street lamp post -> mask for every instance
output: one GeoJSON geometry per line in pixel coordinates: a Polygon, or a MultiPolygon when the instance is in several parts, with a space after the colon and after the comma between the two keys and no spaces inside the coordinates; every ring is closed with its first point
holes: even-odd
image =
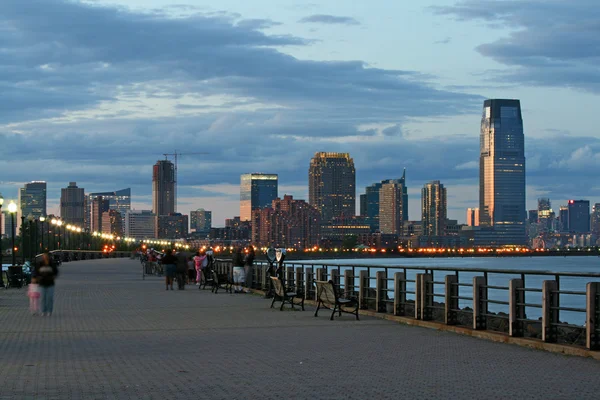
{"type": "Polygon", "coordinates": [[[41,252],[45,252],[44,241],[45,232],[44,227],[44,223],[46,220],[47,219],[43,216],[42,215],[39,219],[41,223],[41,252]]]}
{"type": "Polygon", "coordinates": [[[22,258],[21,264],[23,265],[25,262],[25,231],[26,227],[25,222],[25,216],[21,214],[21,234],[20,238],[21,248],[21,260],[22,258]]]}
{"type": "MultiPolygon", "coordinates": [[[[0,273],[2,269],[3,260],[2,239],[1,230],[1,226],[0,229],[0,273]]],[[[2,211],[2,207],[4,200],[4,199],[1,193],[0,194],[0,226],[3,222],[2,217],[3,216],[2,211]]],[[[0,275],[0,287],[4,287],[4,283],[2,278],[0,275]]]]}
{"type": "MultiPolygon", "coordinates": [[[[64,223],[60,220],[57,220],[58,234],[58,246],[61,251],[63,247],[63,244],[61,238],[61,227],[63,224],[64,223]]],[[[64,237],[64,234],[63,235],[64,237]]]]}
{"type": "Polygon", "coordinates": [[[12,201],[11,201],[8,207],[9,214],[11,215],[11,233],[12,255],[12,265],[14,266],[16,263],[15,240],[15,225],[14,220],[15,214],[17,210],[17,205],[12,201]]]}
{"type": "Polygon", "coordinates": [[[33,229],[34,217],[31,213],[27,216],[28,226],[28,257],[30,261],[32,261],[34,253],[34,234],[33,229]]]}

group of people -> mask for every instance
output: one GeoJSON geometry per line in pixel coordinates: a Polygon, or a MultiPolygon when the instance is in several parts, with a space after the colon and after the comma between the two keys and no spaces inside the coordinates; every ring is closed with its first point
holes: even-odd
{"type": "MultiPolygon", "coordinates": [[[[207,278],[209,268],[212,263],[212,250],[197,252],[194,256],[188,252],[182,251],[175,253],[172,249],[168,249],[165,253],[158,261],[162,264],[165,276],[165,290],[174,290],[174,281],[177,281],[178,290],[184,290],[186,283],[200,286],[207,278]]],[[[240,247],[235,250],[232,261],[233,265],[233,280],[235,293],[248,293],[253,277],[253,268],[255,256],[255,252],[253,246],[249,246],[245,249],[240,247]]]]}

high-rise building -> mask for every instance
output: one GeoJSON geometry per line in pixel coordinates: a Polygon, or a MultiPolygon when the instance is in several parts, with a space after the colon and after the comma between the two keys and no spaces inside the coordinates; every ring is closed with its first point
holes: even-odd
{"type": "Polygon", "coordinates": [[[447,217],[447,190],[439,180],[426,183],[422,189],[422,218],[423,236],[442,236],[446,234],[445,229],[447,217]]]}
{"type": "Polygon", "coordinates": [[[568,200],[568,231],[571,233],[590,233],[590,202],[587,200],[568,200]]]}
{"type": "Polygon", "coordinates": [[[159,160],[153,167],[152,189],[153,203],[153,212],[158,216],[167,215],[175,213],[176,208],[175,187],[175,171],[174,164],[168,160],[159,160]]]}
{"type": "Polygon", "coordinates": [[[191,230],[197,233],[209,234],[212,226],[212,212],[201,208],[197,210],[190,212],[190,226],[191,230]]]}
{"type": "Polygon", "coordinates": [[[379,193],[382,185],[388,183],[397,183],[402,184],[403,192],[403,221],[408,221],[408,196],[406,182],[406,169],[404,171],[401,179],[390,179],[379,182],[366,187],[365,194],[361,195],[361,216],[365,217],[367,223],[371,226],[371,230],[375,231],[379,229],[379,193]]]}
{"type": "Polygon", "coordinates": [[[526,235],[525,222],[527,215],[525,204],[525,164],[523,123],[520,104],[519,100],[485,100],[481,124],[480,147],[480,226],[493,228],[494,245],[522,245],[526,243],[526,235]]]}
{"type": "Polygon", "coordinates": [[[129,188],[119,190],[110,192],[96,192],[85,195],[85,228],[89,231],[100,231],[97,229],[92,229],[92,205],[95,199],[100,197],[104,200],[108,202],[108,209],[119,211],[123,216],[127,210],[131,210],[131,189],[129,188]]]}
{"type": "Polygon", "coordinates": [[[479,226],[479,208],[467,208],[466,221],[467,226],[479,226]]]}
{"type": "Polygon", "coordinates": [[[252,210],[270,207],[272,203],[278,196],[278,174],[249,173],[241,175],[240,189],[240,217],[242,221],[250,221],[252,217],[252,210]]]}
{"type": "Polygon", "coordinates": [[[565,233],[569,232],[569,208],[566,206],[560,206],[559,213],[559,231],[565,233]]]}
{"type": "Polygon", "coordinates": [[[592,209],[591,220],[591,230],[597,237],[600,233],[600,203],[595,203],[592,209]]]}
{"type": "Polygon", "coordinates": [[[545,232],[551,231],[553,229],[555,214],[551,207],[551,202],[549,198],[538,198],[537,220],[538,226],[540,233],[545,232]]]}
{"type": "Polygon", "coordinates": [[[76,225],[82,228],[84,227],[85,205],[85,198],[84,189],[77,187],[76,182],[70,182],[68,188],[61,188],[60,211],[61,219],[67,223],[76,225]]]}
{"type": "Polygon", "coordinates": [[[122,216],[120,212],[116,210],[109,210],[102,213],[102,227],[101,232],[105,234],[113,235],[117,237],[122,237],[124,232],[123,227],[123,220],[122,216]]]}
{"type": "Polygon", "coordinates": [[[188,216],[180,213],[172,213],[168,215],[161,215],[157,216],[158,223],[157,226],[157,237],[163,239],[178,239],[187,237],[188,233],[188,216]]]}
{"type": "MultiPolygon", "coordinates": [[[[2,211],[3,232],[4,237],[7,238],[11,238],[12,236],[12,223],[10,214],[6,211],[2,211]]],[[[16,225],[16,220],[15,222],[15,227],[16,225]]]]}
{"type": "Polygon", "coordinates": [[[138,240],[155,238],[156,216],[151,210],[126,210],[124,218],[124,235],[131,238],[138,239],[138,240]]]}
{"type": "Polygon", "coordinates": [[[45,181],[35,181],[25,184],[23,188],[20,188],[18,201],[19,205],[18,217],[16,223],[16,225],[20,226],[20,217],[27,217],[31,215],[35,218],[47,215],[47,185],[45,181]]]}
{"type": "Polygon", "coordinates": [[[91,205],[90,222],[90,232],[95,232],[102,233],[103,231],[102,222],[103,224],[103,213],[110,211],[110,204],[109,200],[105,199],[101,196],[97,196],[93,198],[91,205]]]}
{"type": "Polygon", "coordinates": [[[320,219],[318,211],[304,200],[295,200],[291,195],[285,195],[283,199],[276,198],[272,203],[272,207],[260,209],[255,209],[252,214],[252,242],[256,245],[273,246],[294,247],[300,249],[308,248],[319,244],[320,238],[320,219]]]}
{"type": "Polygon", "coordinates": [[[346,153],[317,152],[311,160],[309,170],[309,203],[315,207],[320,213],[322,223],[329,223],[333,218],[340,217],[351,217],[355,215],[356,203],[355,169],[353,159],[346,153]]]}
{"type": "Polygon", "coordinates": [[[394,234],[401,235],[402,233],[404,220],[403,217],[404,213],[403,196],[404,191],[402,183],[385,183],[381,185],[379,197],[379,229],[382,234],[394,234]]]}

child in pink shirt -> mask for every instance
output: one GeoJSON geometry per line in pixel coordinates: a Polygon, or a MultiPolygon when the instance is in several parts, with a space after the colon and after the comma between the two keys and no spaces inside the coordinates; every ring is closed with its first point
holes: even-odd
{"type": "Polygon", "coordinates": [[[27,294],[29,298],[30,302],[30,311],[33,316],[39,313],[39,300],[41,296],[41,292],[38,284],[37,283],[36,278],[32,278],[31,282],[28,286],[28,290],[27,294]]]}

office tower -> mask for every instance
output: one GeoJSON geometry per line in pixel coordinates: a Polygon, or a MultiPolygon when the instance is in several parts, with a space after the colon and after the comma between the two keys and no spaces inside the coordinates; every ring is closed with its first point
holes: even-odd
{"type": "Polygon", "coordinates": [[[89,231],[99,231],[91,228],[92,222],[92,205],[95,199],[99,197],[108,202],[108,209],[119,211],[123,216],[127,210],[131,210],[131,189],[129,188],[119,190],[110,192],[100,192],[90,193],[85,196],[85,228],[89,231]]]}
{"type": "Polygon", "coordinates": [[[153,211],[157,216],[173,214],[176,209],[175,186],[175,173],[174,164],[168,160],[159,160],[153,167],[152,193],[153,199],[153,211]]]}
{"type": "Polygon", "coordinates": [[[559,231],[564,233],[569,232],[569,208],[566,206],[560,206],[559,213],[559,231]]]}
{"type": "Polygon", "coordinates": [[[20,188],[18,201],[19,205],[19,213],[18,217],[22,216],[27,217],[31,215],[35,218],[47,215],[47,208],[46,204],[47,198],[47,185],[45,181],[34,181],[25,184],[23,188],[20,188]]]}
{"type": "Polygon", "coordinates": [[[190,229],[197,233],[209,234],[212,226],[212,212],[201,208],[197,210],[190,212],[190,229]]]}
{"type": "Polygon", "coordinates": [[[83,188],[78,188],[75,182],[70,182],[68,188],[61,188],[60,211],[60,215],[62,220],[69,224],[73,224],[82,228],[84,227],[85,203],[85,196],[83,188]]]}
{"type": "Polygon", "coordinates": [[[467,226],[479,226],[479,208],[467,208],[467,214],[466,220],[467,226]]]}
{"type": "Polygon", "coordinates": [[[528,222],[531,224],[537,224],[538,220],[538,210],[529,210],[528,213],[528,222]]]}
{"type": "Polygon", "coordinates": [[[422,218],[423,236],[443,236],[445,233],[445,229],[447,217],[447,190],[439,180],[426,183],[422,189],[422,218]]]}
{"type": "Polygon", "coordinates": [[[537,220],[540,232],[547,232],[553,230],[555,214],[551,207],[550,199],[546,198],[538,198],[537,220]]]}
{"type": "Polygon", "coordinates": [[[11,238],[12,236],[12,230],[11,219],[10,214],[6,211],[2,211],[3,231],[5,239],[6,238],[11,238]]]}
{"type": "Polygon", "coordinates": [[[188,216],[180,213],[172,213],[168,215],[161,215],[157,216],[158,223],[157,228],[157,237],[163,239],[178,239],[188,237],[188,216]]]}
{"type": "Polygon", "coordinates": [[[522,245],[526,243],[525,220],[527,216],[525,205],[525,165],[523,124],[519,100],[496,100],[485,100],[481,124],[480,147],[480,226],[493,228],[494,243],[500,245],[522,245]]]}
{"type": "Polygon", "coordinates": [[[403,221],[408,221],[408,196],[406,182],[406,169],[404,171],[401,179],[390,179],[375,183],[365,188],[365,194],[361,194],[361,216],[365,217],[367,223],[371,226],[371,230],[375,231],[379,229],[379,193],[382,185],[388,183],[397,183],[402,184],[403,192],[403,217],[403,221]]]}
{"type": "Polygon", "coordinates": [[[379,197],[379,229],[382,234],[402,234],[404,209],[403,200],[403,185],[400,183],[386,183],[381,185],[379,197]]]}
{"type": "Polygon", "coordinates": [[[588,200],[568,200],[568,231],[571,233],[590,233],[590,204],[588,200]]]}
{"type": "Polygon", "coordinates": [[[597,235],[600,234],[600,203],[595,203],[592,209],[591,222],[591,232],[597,235]]]}
{"type": "Polygon", "coordinates": [[[242,221],[250,221],[252,217],[252,210],[260,208],[270,207],[272,203],[278,196],[278,174],[249,173],[241,175],[240,189],[240,217],[242,221]]]}
{"type": "Polygon", "coordinates": [[[103,217],[103,213],[107,212],[110,208],[110,204],[109,200],[105,200],[102,196],[96,196],[92,201],[91,207],[90,224],[90,232],[95,232],[102,233],[103,231],[102,227],[103,217]]]}
{"type": "Polygon", "coordinates": [[[124,236],[140,240],[143,239],[150,239],[155,238],[156,220],[156,215],[150,210],[127,210],[124,215],[124,236]]]}
{"type": "Polygon", "coordinates": [[[348,153],[339,153],[317,152],[311,160],[309,170],[309,204],[313,205],[319,211],[322,224],[330,223],[333,218],[340,217],[350,217],[355,215],[356,204],[355,195],[355,169],[353,160],[348,153]]]}
{"type": "Polygon", "coordinates": [[[120,212],[116,210],[108,210],[102,213],[102,217],[101,232],[105,234],[113,235],[117,237],[123,237],[123,220],[122,216],[120,212]]]}

